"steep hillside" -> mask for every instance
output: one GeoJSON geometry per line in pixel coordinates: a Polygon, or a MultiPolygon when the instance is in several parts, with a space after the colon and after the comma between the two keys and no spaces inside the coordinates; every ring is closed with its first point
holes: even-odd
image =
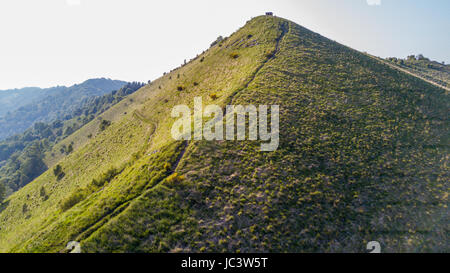
{"type": "MultiPolygon", "coordinates": [[[[110,92],[121,88],[126,82],[107,79],[91,79],[79,84],[74,85],[70,87],[57,87],[46,89],[41,89],[37,95],[30,95],[31,99],[29,103],[23,105],[11,111],[0,117],[0,141],[10,136],[23,132],[36,122],[50,122],[59,119],[69,119],[73,118],[69,114],[84,104],[87,99],[96,96],[100,96],[110,92]]],[[[23,100],[28,102],[28,99],[23,100]]]]}
{"type": "MultiPolygon", "coordinates": [[[[102,117],[112,121],[111,125],[58,163],[59,168],[47,172],[7,199],[0,214],[0,251],[21,252],[62,252],[66,243],[73,240],[80,241],[84,252],[204,252],[317,252],[364,251],[367,241],[381,241],[384,251],[446,251],[448,246],[448,120],[449,98],[445,91],[358,52],[336,43],[284,19],[270,16],[261,16],[251,20],[240,30],[188,63],[146,86],[104,113],[102,117]],[[280,104],[280,146],[275,152],[260,152],[260,141],[174,141],[169,133],[174,120],[170,115],[173,105],[186,104],[192,108],[194,96],[202,96],[204,104],[280,104]],[[66,176],[57,179],[62,171],[66,176]]],[[[94,120],[76,133],[83,136],[100,121],[94,120]]]]}

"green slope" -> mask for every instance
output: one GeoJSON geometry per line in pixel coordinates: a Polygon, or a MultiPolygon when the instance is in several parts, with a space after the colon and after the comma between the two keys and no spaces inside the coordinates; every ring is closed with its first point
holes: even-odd
{"type": "MultiPolygon", "coordinates": [[[[249,21],[243,28],[195,59],[143,88],[106,112],[104,116],[116,117],[110,127],[60,162],[66,176],[58,182],[52,172],[48,172],[8,198],[0,217],[0,251],[25,252],[62,252],[67,241],[78,240],[85,252],[154,252],[205,251],[268,252],[363,251],[368,240],[381,241],[385,251],[446,251],[448,247],[448,120],[449,98],[445,91],[409,75],[396,70],[372,58],[331,41],[284,19],[261,15],[249,21]],[[276,152],[260,153],[260,143],[252,141],[211,142],[207,141],[175,142],[170,136],[172,106],[179,104],[192,105],[194,96],[202,96],[204,104],[280,104],[280,147],[276,152]],[[38,195],[43,186],[50,197],[45,201],[38,195]],[[211,97],[212,92],[218,96],[215,101],[211,97]]],[[[89,124],[76,133],[82,135],[95,125],[89,124]]]]}

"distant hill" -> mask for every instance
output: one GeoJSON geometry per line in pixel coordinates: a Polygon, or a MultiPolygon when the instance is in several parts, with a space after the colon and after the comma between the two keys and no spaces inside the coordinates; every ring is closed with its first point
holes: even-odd
{"type": "Polygon", "coordinates": [[[448,89],[450,89],[450,64],[440,63],[429,59],[420,54],[416,56],[411,55],[404,59],[392,57],[385,59],[401,68],[405,69],[411,73],[412,73],[431,81],[448,89]]]}
{"type": "Polygon", "coordinates": [[[44,94],[45,94],[46,90],[40,88],[34,87],[30,87],[26,88],[18,89],[4,90],[0,90],[0,118],[6,114],[34,101],[44,94]]]}
{"type": "Polygon", "coordinates": [[[217,40],[207,51],[128,96],[53,147],[53,152],[77,139],[82,140],[70,154],[58,158],[53,167],[7,198],[0,209],[0,252],[62,252],[69,241],[79,241],[84,252],[365,252],[368,241],[379,241],[383,252],[448,252],[449,193],[449,119],[450,99],[446,90],[395,68],[386,61],[372,57],[332,41],[293,22],[274,16],[260,16],[253,19],[229,37],[217,40]],[[174,106],[184,104],[192,109],[194,97],[202,97],[204,105],[280,105],[279,148],[272,152],[260,152],[261,141],[176,141],[170,135],[175,119],[170,116],[174,106]]]}
{"type": "MultiPolygon", "coordinates": [[[[74,149],[81,144],[83,140],[79,138],[73,139],[67,144],[61,144],[57,150],[52,151],[55,145],[60,143],[80,128],[129,95],[135,92],[143,86],[143,83],[128,83],[119,90],[113,91],[102,96],[95,96],[87,98],[80,104],[80,108],[74,109],[71,113],[69,110],[65,113],[72,119],[64,120],[56,120],[49,123],[42,122],[38,122],[24,132],[8,138],[0,142],[0,183],[6,187],[6,193],[9,194],[24,186],[35,178],[40,175],[50,167],[52,162],[73,152],[74,149]]],[[[90,137],[102,130],[99,125],[96,131],[92,132],[90,137]]],[[[105,121],[104,126],[107,127],[109,121],[105,121]]]]}
{"type": "Polygon", "coordinates": [[[5,107],[0,114],[0,140],[4,139],[15,134],[23,132],[36,122],[49,122],[58,119],[71,119],[67,114],[78,108],[85,99],[95,96],[100,96],[110,92],[121,88],[126,82],[102,78],[100,79],[93,79],[68,87],[60,86],[46,89],[28,88],[18,90],[0,91],[0,105],[5,107]]]}

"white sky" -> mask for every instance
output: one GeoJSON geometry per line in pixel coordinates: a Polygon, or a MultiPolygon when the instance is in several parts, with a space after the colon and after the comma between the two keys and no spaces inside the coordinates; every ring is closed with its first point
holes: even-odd
{"type": "MultiPolygon", "coordinates": [[[[162,1],[128,0],[0,0],[0,89],[17,88],[28,86],[48,87],[58,85],[69,85],[96,77],[105,77],[129,81],[143,81],[152,80],[206,49],[215,38],[220,35],[227,36],[243,25],[252,17],[262,14],[266,11],[274,11],[276,15],[292,20],[321,34],[357,49],[378,55],[403,57],[410,53],[422,53],[427,56],[439,58],[448,62],[450,58],[446,51],[440,53],[448,44],[439,49],[440,44],[414,47],[413,43],[406,41],[399,46],[392,32],[384,32],[379,28],[386,27],[381,24],[377,26],[377,15],[388,0],[383,0],[382,4],[369,5],[365,0],[282,0],[166,0],[162,1]]],[[[399,28],[395,29],[399,33],[405,30],[399,28]]]]}

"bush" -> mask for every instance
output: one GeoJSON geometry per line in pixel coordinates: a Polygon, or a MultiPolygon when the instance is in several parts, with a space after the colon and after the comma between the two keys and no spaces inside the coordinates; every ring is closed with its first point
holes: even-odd
{"type": "Polygon", "coordinates": [[[186,88],[183,86],[178,86],[177,89],[178,91],[182,91],[186,88]]]}
{"type": "Polygon", "coordinates": [[[266,53],[266,58],[269,59],[273,57],[274,56],[274,52],[268,52],[270,53],[266,53]]]}
{"type": "Polygon", "coordinates": [[[194,82],[193,84],[194,86],[198,86],[200,84],[198,82],[194,82]]]}
{"type": "Polygon", "coordinates": [[[86,194],[85,191],[79,190],[77,190],[67,198],[61,202],[60,207],[63,211],[66,211],[74,206],[86,198],[86,194]]]}
{"type": "Polygon", "coordinates": [[[5,195],[6,190],[5,187],[1,181],[0,184],[0,205],[3,202],[5,195]]]}
{"type": "Polygon", "coordinates": [[[53,170],[54,175],[56,176],[58,181],[62,179],[65,175],[65,174],[61,166],[61,165],[57,164],[53,170]]]}
{"type": "Polygon", "coordinates": [[[173,174],[167,177],[166,180],[167,185],[174,185],[181,182],[185,180],[185,177],[182,175],[177,174],[179,173],[173,173],[173,174]]]}
{"type": "Polygon", "coordinates": [[[170,171],[172,167],[173,166],[169,163],[165,163],[163,167],[165,170],[166,171],[170,171]]]}
{"type": "Polygon", "coordinates": [[[111,121],[106,120],[102,120],[99,127],[101,131],[103,131],[111,125],[111,121]]]}
{"type": "Polygon", "coordinates": [[[221,36],[220,36],[212,43],[211,43],[210,47],[212,47],[218,44],[224,40],[225,39],[221,36]]]}
{"type": "Polygon", "coordinates": [[[71,144],[67,147],[66,152],[67,155],[73,152],[73,145],[71,144]]]}
{"type": "Polygon", "coordinates": [[[45,200],[49,199],[48,198],[48,196],[44,187],[42,186],[40,189],[40,196],[45,200]]]}
{"type": "Polygon", "coordinates": [[[218,98],[217,94],[213,93],[214,94],[210,94],[209,96],[212,100],[216,100],[218,98]]]}
{"type": "Polygon", "coordinates": [[[239,56],[239,54],[234,52],[230,54],[230,57],[234,59],[237,59],[239,56]]]}
{"type": "Polygon", "coordinates": [[[106,172],[102,174],[98,180],[97,179],[93,179],[91,183],[91,185],[95,187],[95,188],[99,188],[108,183],[121,172],[116,168],[112,167],[114,168],[111,168],[106,172]]]}

